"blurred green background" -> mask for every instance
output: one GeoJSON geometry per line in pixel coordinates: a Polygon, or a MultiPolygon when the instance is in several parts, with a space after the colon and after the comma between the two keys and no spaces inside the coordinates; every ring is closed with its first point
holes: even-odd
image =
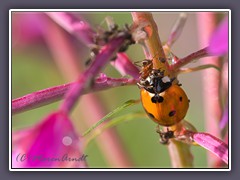
{"type": "MultiPolygon", "coordinates": [[[[13,39],[12,56],[12,99],[19,97],[32,92],[53,86],[69,82],[63,77],[46,45],[42,39],[33,41],[28,44],[23,41],[18,35],[16,40],[13,39]]],[[[159,137],[155,130],[156,124],[146,117],[118,125],[116,129],[123,143],[123,147],[129,155],[134,167],[159,168],[165,168],[172,167],[168,153],[167,146],[159,144],[159,137]]],[[[199,131],[204,131],[204,119],[202,89],[202,76],[204,71],[181,75],[180,74],[179,79],[191,102],[189,110],[185,119],[192,123],[199,131]]],[[[181,36],[173,46],[172,51],[179,57],[183,57],[202,48],[198,44],[198,31],[196,13],[188,13],[188,18],[181,36]]],[[[128,100],[133,99],[139,99],[139,90],[137,86],[126,86],[95,93],[99,96],[108,112],[110,112],[128,100]]],[[[44,117],[58,108],[59,102],[15,115],[12,118],[13,130],[19,129],[33,125],[44,117]]],[[[82,16],[96,28],[102,22],[107,15],[112,16],[117,24],[121,26],[126,23],[130,24],[132,21],[131,14],[127,12],[123,13],[119,12],[109,13],[97,12],[83,13],[82,16]]],[[[166,41],[173,25],[180,13],[167,12],[165,13],[154,13],[154,17],[159,29],[159,34],[162,41],[166,41]]],[[[109,167],[109,165],[101,153],[96,143],[91,143],[87,148],[85,154],[87,154],[89,167],[109,167]]],[[[194,158],[194,167],[198,168],[207,167],[206,152],[203,148],[197,147],[191,147],[194,158]]],[[[126,53],[134,61],[144,60],[144,56],[142,49],[139,45],[132,45],[126,53]]],[[[77,125],[82,126],[83,129],[87,129],[87,125],[81,123],[81,118],[78,113],[80,109],[75,108],[72,118],[77,125]]],[[[121,77],[121,75],[110,65],[105,68],[104,73],[111,77],[121,77]]],[[[141,104],[124,110],[120,115],[137,111],[143,111],[141,104]]],[[[80,48],[87,49],[82,45],[75,42],[81,53],[81,59],[88,59],[88,51],[80,48]]],[[[196,60],[191,66],[196,66],[199,64],[196,60]]],[[[89,106],[85,111],[92,113],[89,106]]],[[[16,12],[15,17],[19,16],[16,12]]],[[[19,31],[16,28],[14,32],[19,31]]]]}

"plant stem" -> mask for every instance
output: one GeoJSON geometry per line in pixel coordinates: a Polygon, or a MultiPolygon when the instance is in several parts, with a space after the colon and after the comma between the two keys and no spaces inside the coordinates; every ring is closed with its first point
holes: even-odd
{"type": "MultiPolygon", "coordinates": [[[[61,100],[66,92],[73,86],[73,83],[67,83],[69,84],[65,84],[57,86],[34,92],[18,98],[12,100],[12,113],[13,115],[19,113],[29,110],[37,108],[57,101],[61,100]]],[[[83,94],[87,94],[88,93],[97,91],[106,90],[110,88],[122,86],[127,85],[135,85],[137,80],[133,79],[121,78],[116,79],[114,78],[107,78],[107,80],[103,82],[100,81],[99,77],[94,84],[93,87],[89,88],[85,88],[83,94]]]]}
{"type": "Polygon", "coordinates": [[[207,69],[212,68],[213,68],[218,71],[220,71],[220,68],[214,65],[210,64],[204,64],[206,65],[202,65],[192,68],[182,68],[178,70],[178,74],[187,73],[194,72],[207,69]]]}
{"type": "Polygon", "coordinates": [[[180,68],[193,61],[197,59],[199,59],[210,55],[207,52],[207,47],[206,47],[189,55],[185,57],[178,60],[175,64],[171,65],[169,69],[171,70],[169,71],[177,72],[179,68],[180,68]]]}
{"type": "Polygon", "coordinates": [[[170,142],[168,146],[169,153],[171,158],[172,167],[175,168],[189,168],[193,167],[193,157],[190,150],[190,145],[174,140],[170,140],[170,142]]]}
{"type": "Polygon", "coordinates": [[[145,12],[133,12],[132,15],[133,20],[136,25],[143,26],[145,23],[144,30],[146,33],[147,31],[148,37],[144,42],[146,46],[147,49],[148,50],[144,49],[146,58],[148,59],[152,59],[154,69],[160,69],[165,71],[163,72],[167,75],[169,74],[168,71],[168,65],[167,61],[164,62],[160,60],[166,60],[166,56],[165,56],[164,52],[159,35],[158,34],[158,29],[156,24],[151,13],[145,12]]]}
{"type": "MultiPolygon", "coordinates": [[[[133,12],[132,14],[133,20],[136,25],[146,24],[145,28],[144,29],[148,34],[148,39],[144,40],[147,48],[147,52],[149,52],[151,57],[148,57],[148,55],[145,49],[145,53],[147,59],[152,58],[153,60],[153,68],[164,70],[166,75],[169,75],[168,69],[168,65],[167,60],[164,64],[161,60],[166,59],[161,43],[158,33],[156,24],[153,18],[151,13],[139,12],[133,12]]],[[[192,160],[188,160],[191,155],[191,154],[189,146],[175,141],[171,141],[169,146],[168,147],[168,148],[170,155],[171,160],[173,167],[192,167],[192,160]]]]}

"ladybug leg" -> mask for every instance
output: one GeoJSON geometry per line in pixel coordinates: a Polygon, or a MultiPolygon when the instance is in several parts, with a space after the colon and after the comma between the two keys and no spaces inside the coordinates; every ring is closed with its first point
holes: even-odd
{"type": "Polygon", "coordinates": [[[156,132],[159,133],[161,132],[159,124],[156,126],[156,132]]]}
{"type": "Polygon", "coordinates": [[[159,135],[160,137],[159,142],[162,144],[168,144],[169,142],[168,138],[166,138],[166,132],[165,132],[162,130],[160,130],[160,126],[158,125],[157,124],[156,131],[159,135]]]}
{"type": "Polygon", "coordinates": [[[140,89],[145,88],[144,84],[143,83],[145,82],[139,82],[141,83],[137,83],[138,88],[140,89]]]}
{"type": "Polygon", "coordinates": [[[170,144],[169,143],[169,139],[164,136],[166,135],[162,134],[159,134],[160,136],[159,142],[164,145],[170,144]]]}
{"type": "Polygon", "coordinates": [[[159,125],[157,125],[156,130],[156,131],[159,135],[160,137],[159,141],[160,143],[165,145],[169,144],[169,139],[174,138],[174,131],[169,131],[168,127],[167,130],[167,131],[160,130],[159,125]]]}

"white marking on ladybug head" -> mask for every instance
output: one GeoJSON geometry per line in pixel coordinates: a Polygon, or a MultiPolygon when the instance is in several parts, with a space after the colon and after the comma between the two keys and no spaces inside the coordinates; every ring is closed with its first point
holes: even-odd
{"type": "Polygon", "coordinates": [[[167,76],[166,76],[162,78],[163,83],[171,82],[170,78],[167,76]]]}

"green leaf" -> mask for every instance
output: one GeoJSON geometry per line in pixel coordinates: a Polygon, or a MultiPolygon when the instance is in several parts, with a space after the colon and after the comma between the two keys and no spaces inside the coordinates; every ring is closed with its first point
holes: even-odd
{"type": "Polygon", "coordinates": [[[87,145],[94,139],[99,135],[106,130],[106,129],[111,128],[120,124],[121,123],[137,119],[137,118],[141,118],[145,116],[146,114],[147,113],[140,111],[142,112],[136,112],[123,115],[115,118],[105,124],[100,128],[92,133],[92,134],[86,141],[86,145],[87,145]]]}
{"type": "Polygon", "coordinates": [[[107,120],[117,113],[126,108],[129,106],[134,105],[140,102],[140,100],[130,100],[126,102],[122,105],[116,108],[116,109],[109,113],[96,123],[86,131],[83,134],[83,136],[86,136],[88,134],[94,129],[105,121],[107,120]]]}

